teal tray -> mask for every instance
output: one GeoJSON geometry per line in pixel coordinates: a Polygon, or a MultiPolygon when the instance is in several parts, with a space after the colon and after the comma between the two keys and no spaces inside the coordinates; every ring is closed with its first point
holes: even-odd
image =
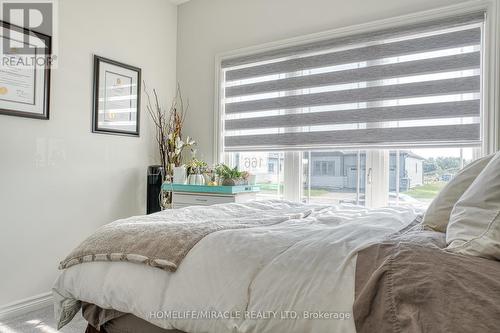
{"type": "Polygon", "coordinates": [[[230,194],[244,193],[253,192],[257,192],[261,190],[258,186],[250,185],[226,186],[217,186],[199,185],[177,184],[172,184],[164,183],[161,188],[165,191],[183,192],[200,193],[207,193],[230,194]]]}

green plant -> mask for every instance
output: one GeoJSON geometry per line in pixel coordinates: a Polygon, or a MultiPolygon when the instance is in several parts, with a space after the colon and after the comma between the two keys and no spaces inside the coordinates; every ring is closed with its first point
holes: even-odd
{"type": "Polygon", "coordinates": [[[193,174],[198,172],[203,173],[205,173],[208,169],[207,164],[205,161],[199,160],[195,158],[191,158],[193,159],[186,164],[188,174],[193,174]]]}
{"type": "Polygon", "coordinates": [[[239,171],[237,166],[233,168],[230,167],[223,163],[221,164],[216,165],[215,170],[216,175],[224,179],[239,179],[244,177],[245,172],[241,172],[239,171]]]}

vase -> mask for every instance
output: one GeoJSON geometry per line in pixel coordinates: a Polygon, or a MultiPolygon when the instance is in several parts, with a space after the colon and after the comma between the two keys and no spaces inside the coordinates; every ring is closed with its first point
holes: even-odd
{"type": "Polygon", "coordinates": [[[196,174],[192,174],[188,176],[188,184],[193,185],[205,185],[205,178],[202,174],[198,173],[196,174]]]}
{"type": "Polygon", "coordinates": [[[205,173],[203,175],[205,180],[205,184],[208,184],[212,182],[212,179],[210,175],[205,173]]]}
{"type": "Polygon", "coordinates": [[[222,185],[225,186],[234,186],[241,185],[245,182],[244,181],[243,179],[235,178],[237,179],[231,178],[224,178],[222,181],[222,185]]]}
{"type": "Polygon", "coordinates": [[[248,178],[248,185],[255,185],[256,183],[256,175],[250,175],[248,178]]]}
{"type": "Polygon", "coordinates": [[[173,183],[178,184],[185,184],[187,180],[186,167],[184,166],[180,166],[178,167],[174,167],[173,170],[173,183]]]}
{"type": "Polygon", "coordinates": [[[234,186],[235,184],[234,179],[228,179],[224,178],[222,181],[222,185],[225,186],[234,186]]]}

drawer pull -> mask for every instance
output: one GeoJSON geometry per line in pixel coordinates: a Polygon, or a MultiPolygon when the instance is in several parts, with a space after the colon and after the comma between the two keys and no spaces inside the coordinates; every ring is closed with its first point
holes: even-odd
{"type": "Polygon", "coordinates": [[[206,202],[209,200],[205,199],[195,198],[196,201],[202,202],[206,202]]]}

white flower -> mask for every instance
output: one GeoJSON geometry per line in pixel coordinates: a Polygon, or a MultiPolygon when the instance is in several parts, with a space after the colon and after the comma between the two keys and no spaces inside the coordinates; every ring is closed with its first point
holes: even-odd
{"type": "Polygon", "coordinates": [[[184,144],[184,142],[179,138],[181,137],[176,137],[175,144],[176,147],[181,147],[181,149],[184,144]]]}

